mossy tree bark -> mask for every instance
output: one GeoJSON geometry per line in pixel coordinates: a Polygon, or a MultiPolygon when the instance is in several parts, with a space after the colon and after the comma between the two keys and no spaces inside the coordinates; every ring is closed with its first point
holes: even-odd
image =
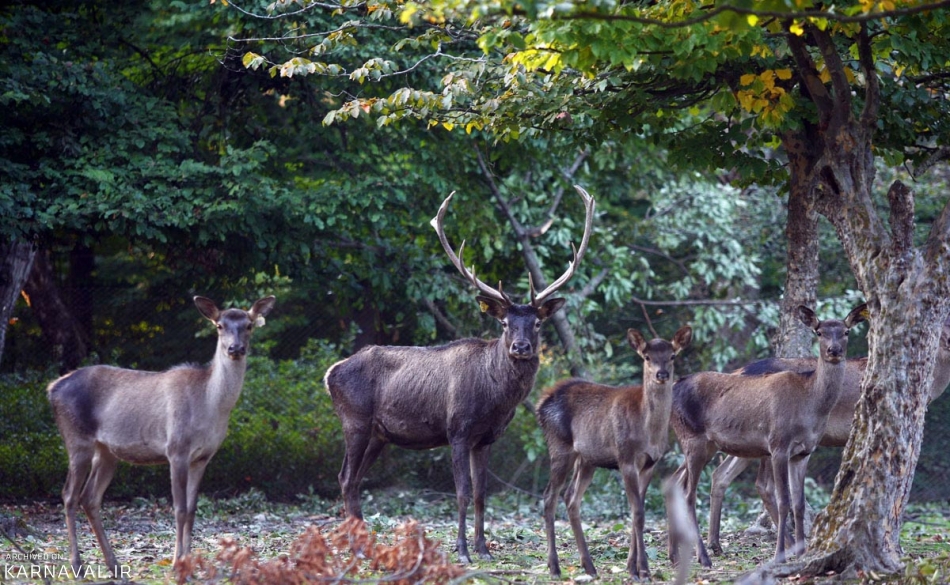
{"type": "Polygon", "coordinates": [[[914,202],[912,191],[898,181],[891,186],[887,197],[890,209],[889,230],[877,212],[871,192],[874,175],[872,144],[880,97],[867,28],[863,25],[855,40],[865,81],[863,103],[856,104],[842,58],[829,33],[810,26],[806,38],[789,35],[804,92],[818,108],[821,156],[807,176],[814,189],[816,209],[833,224],[859,285],[866,297],[870,310],[869,362],[850,440],[846,446],[829,507],[817,518],[805,563],[790,569],[812,574],[851,569],[893,572],[901,569],[900,527],[919,453],[926,405],[926,390],[931,382],[940,326],[950,306],[947,270],[950,265],[950,211],[946,208],[934,224],[924,247],[913,246],[914,202]],[[808,49],[816,47],[831,76],[830,87],[823,84],[808,49]]]}

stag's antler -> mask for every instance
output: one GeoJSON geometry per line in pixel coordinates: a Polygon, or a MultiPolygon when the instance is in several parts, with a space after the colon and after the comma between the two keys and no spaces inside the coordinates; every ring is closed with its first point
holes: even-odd
{"type": "Polygon", "coordinates": [[[565,273],[559,278],[540,293],[536,295],[533,282],[529,272],[529,281],[531,300],[531,305],[537,307],[541,305],[546,298],[552,294],[572,277],[577,266],[581,260],[587,248],[593,221],[595,204],[593,199],[586,190],[576,184],[575,188],[584,200],[586,217],[585,222],[585,227],[580,249],[576,249],[572,242],[572,248],[574,256],[565,273]]]}
{"type": "Polygon", "coordinates": [[[442,203],[435,218],[432,219],[430,223],[435,229],[442,245],[449,258],[462,275],[470,282],[483,294],[511,306],[513,302],[503,290],[500,282],[497,290],[481,281],[475,276],[474,267],[470,270],[466,269],[461,259],[464,249],[464,239],[457,255],[448,242],[444,232],[443,221],[448,205],[455,193],[454,190],[442,203]]]}
{"type": "MultiPolygon", "coordinates": [[[[442,203],[436,216],[430,223],[435,228],[442,246],[452,262],[462,275],[482,293],[490,297],[510,305],[514,304],[503,290],[500,281],[497,290],[479,280],[474,273],[474,269],[466,269],[461,259],[464,248],[464,240],[457,255],[448,242],[444,232],[443,221],[448,205],[455,193],[454,190],[442,203]]],[[[572,277],[587,248],[594,216],[594,199],[580,186],[575,185],[575,188],[584,200],[586,215],[584,232],[579,250],[572,244],[573,258],[564,274],[539,294],[535,293],[533,281],[529,272],[529,282],[531,302],[531,306],[538,307],[552,294],[572,277]]]]}

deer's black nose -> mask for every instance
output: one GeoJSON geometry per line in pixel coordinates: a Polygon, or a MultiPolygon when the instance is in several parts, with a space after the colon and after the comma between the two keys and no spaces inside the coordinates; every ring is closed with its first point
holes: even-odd
{"type": "Polygon", "coordinates": [[[235,358],[243,356],[246,354],[246,346],[242,344],[233,344],[228,347],[228,353],[229,357],[235,358]]]}
{"type": "Polygon", "coordinates": [[[657,380],[657,381],[664,382],[668,380],[669,380],[670,376],[669,372],[666,370],[658,370],[655,376],[657,380]]]}
{"type": "Polygon", "coordinates": [[[530,342],[524,341],[516,341],[511,344],[510,351],[511,354],[519,357],[524,356],[530,356],[532,353],[532,347],[530,342]]]}

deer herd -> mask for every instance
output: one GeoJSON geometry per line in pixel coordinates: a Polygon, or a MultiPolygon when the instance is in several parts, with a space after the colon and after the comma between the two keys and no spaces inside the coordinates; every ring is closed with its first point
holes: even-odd
{"type": "MultiPolygon", "coordinates": [[[[627,330],[627,342],[643,361],[642,385],[609,386],[581,379],[564,380],[542,391],[535,411],[550,455],[550,478],[542,499],[549,574],[561,575],[554,528],[558,499],[563,499],[584,572],[597,576],[583,532],[579,506],[596,468],[618,469],[630,508],[631,524],[627,570],[632,579],[651,578],[645,544],[645,496],[655,468],[668,449],[671,428],[685,457],[681,466],[663,483],[669,518],[669,558],[684,568],[694,549],[701,565],[712,566],[698,527],[695,505],[700,472],[717,452],[727,456],[713,474],[709,527],[710,548],[720,554],[719,529],[724,488],[755,459],[761,462],[755,485],[777,529],[775,560],[805,551],[804,482],[809,455],[819,446],[843,446],[848,438],[867,358],[846,359],[849,330],[869,317],[863,303],[842,319],[821,320],[810,307],[799,306],[798,319],[819,338],[818,358],[760,360],[730,373],[697,372],[676,379],[674,358],[691,344],[693,330],[685,324],[670,339],[647,339],[637,330],[627,330]],[[790,543],[789,514],[795,522],[790,543]]],[[[532,391],[538,371],[542,323],[564,307],[566,300],[552,295],[572,277],[587,248],[594,216],[594,199],[578,186],[586,211],[584,234],[564,274],[538,294],[529,273],[529,304],[518,304],[501,288],[485,284],[462,261],[464,241],[455,253],[442,227],[452,196],[446,197],[432,223],[451,263],[476,290],[480,309],[501,323],[502,336],[492,340],[469,338],[436,347],[369,346],[328,368],[323,381],[342,424],[345,453],[339,479],[346,515],[362,519],[359,484],[387,444],[418,450],[449,445],[458,507],[457,553],[461,562],[471,563],[465,532],[469,502],[474,504],[474,552],[483,559],[492,559],[484,530],[489,451],[532,391]]],[[[68,455],[68,474],[63,494],[71,564],[77,572],[82,565],[76,534],[77,505],[86,513],[110,571],[119,577],[119,565],[104,530],[99,508],[119,460],[135,464],[169,463],[176,528],[175,561],[190,552],[199,485],[205,468],[226,436],[228,420],[242,389],[251,334],[274,306],[274,296],[259,299],[250,310],[220,309],[209,299],[195,296],[196,309],[217,327],[218,340],[213,360],[205,366],[181,365],[160,373],[101,366],[83,367],[48,384],[48,397],[68,455]]],[[[939,396],[950,381],[950,325],[943,326],[930,398],[939,396]]]]}

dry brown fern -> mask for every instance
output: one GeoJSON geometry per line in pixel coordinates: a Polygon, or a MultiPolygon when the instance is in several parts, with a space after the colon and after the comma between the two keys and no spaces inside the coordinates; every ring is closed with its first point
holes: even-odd
{"type": "Polygon", "coordinates": [[[317,526],[310,526],[292,542],[289,554],[267,561],[261,561],[252,549],[240,546],[233,538],[221,539],[219,551],[212,562],[199,555],[190,555],[175,563],[178,585],[189,582],[230,583],[237,585],[301,585],[310,583],[343,582],[373,579],[370,575],[359,575],[361,569],[387,574],[379,579],[395,585],[409,585],[419,583],[444,584],[464,574],[464,569],[447,561],[437,542],[426,538],[424,528],[414,520],[410,520],[395,529],[396,541],[392,546],[377,544],[375,535],[362,520],[348,518],[325,536],[317,526]]]}

